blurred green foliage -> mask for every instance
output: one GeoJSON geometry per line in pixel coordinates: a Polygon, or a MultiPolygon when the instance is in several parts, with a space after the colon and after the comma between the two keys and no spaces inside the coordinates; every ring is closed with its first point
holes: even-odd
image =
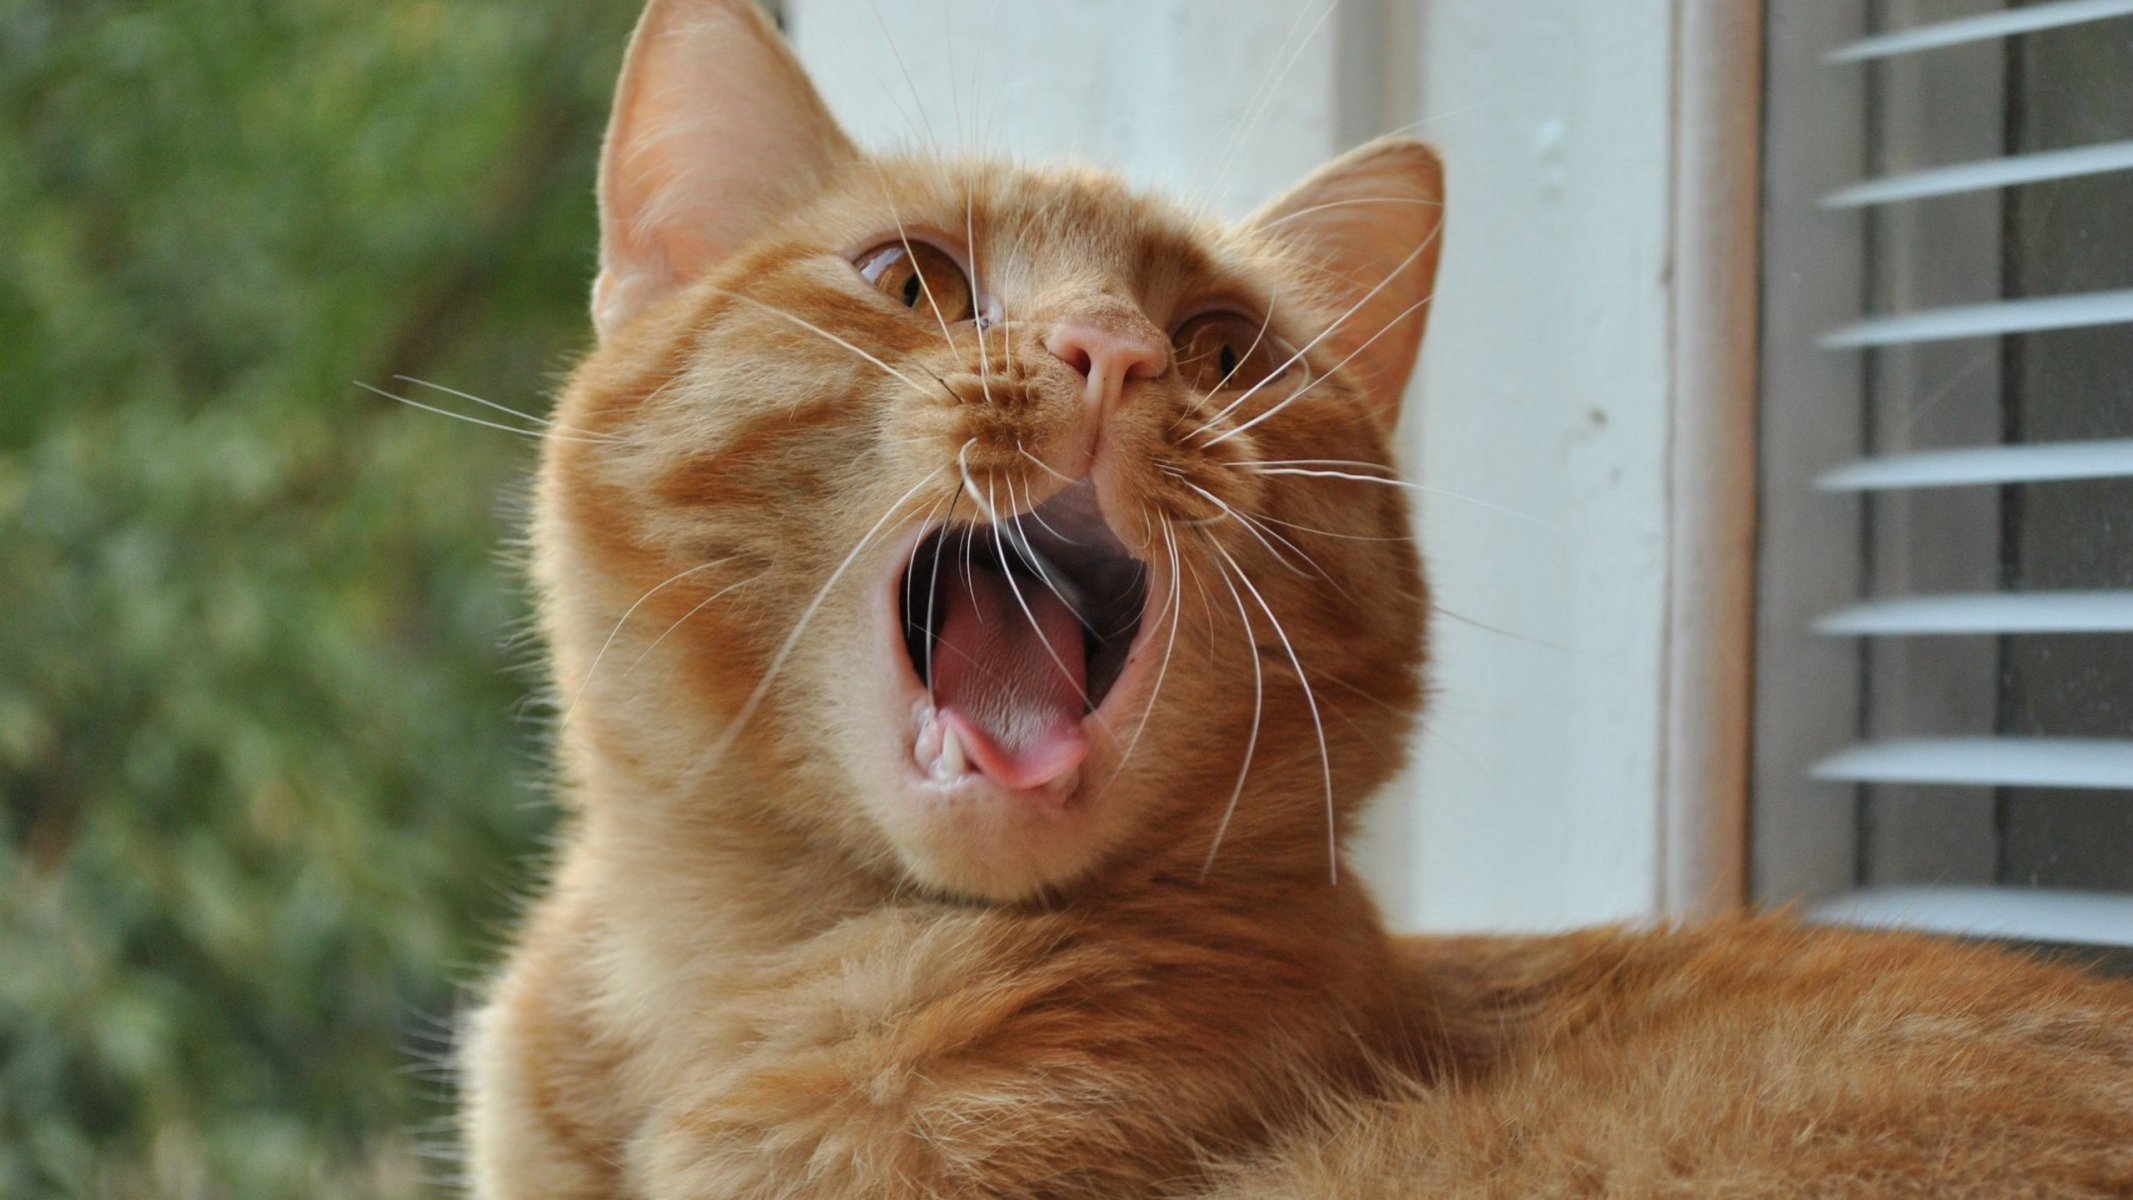
{"type": "MultiPolygon", "coordinates": [[[[563,0],[0,0],[0,1124],[0,1197],[254,1197],[419,1196],[453,1164],[420,1160],[421,1142],[448,1130],[448,1083],[425,1078],[467,984],[490,957],[547,816],[537,772],[541,731],[527,712],[522,586],[500,549],[516,531],[510,496],[532,463],[532,441],[396,406],[351,386],[409,374],[537,412],[585,337],[594,147],[635,2],[563,0]]],[[[418,398],[496,417],[436,392],[418,398]]]]}

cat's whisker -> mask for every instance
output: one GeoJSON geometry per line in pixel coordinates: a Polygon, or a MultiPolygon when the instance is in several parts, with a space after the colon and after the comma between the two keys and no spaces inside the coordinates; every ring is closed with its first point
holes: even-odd
{"type": "Polygon", "coordinates": [[[878,357],[847,340],[817,325],[783,309],[730,289],[708,288],[711,293],[744,303],[788,322],[843,348],[921,393],[928,391],[908,375],[896,369],[878,357]]]}
{"type": "Polygon", "coordinates": [[[729,556],[696,565],[681,571],[649,589],[625,610],[596,653],[584,677],[569,703],[563,709],[560,719],[566,725],[579,704],[582,701],[607,653],[635,613],[656,594],[674,583],[729,561],[729,556]]]}
{"type": "MultiPolygon", "coordinates": [[[[1228,517],[1261,543],[1279,564],[1293,573],[1302,577],[1305,573],[1290,563],[1285,555],[1278,549],[1239,511],[1218,497],[1188,480],[1180,478],[1180,482],[1216,506],[1228,517]]],[[[1330,578],[1320,569],[1320,577],[1331,583],[1330,578]]],[[[1295,549],[1284,537],[1283,542],[1295,549]]]]}
{"type": "Polygon", "coordinates": [[[982,499],[971,476],[967,458],[967,452],[977,439],[971,437],[960,447],[957,454],[957,463],[961,478],[963,490],[969,494],[974,502],[980,505],[988,522],[997,522],[998,514],[991,504],[989,490],[982,499]]]}
{"type": "MultiPolygon", "coordinates": [[[[1322,26],[1339,4],[1341,0],[1330,0],[1309,31],[1298,37],[1297,31],[1309,9],[1300,6],[1284,38],[1288,51],[1286,58],[1276,60],[1263,75],[1246,106],[1243,121],[1232,130],[1228,144],[1215,164],[1214,177],[1195,186],[1209,202],[1219,198],[1221,188],[1279,90],[1280,86],[1322,26]]],[[[1202,162],[1196,161],[1189,177],[1199,179],[1202,162]]]]}
{"type": "Polygon", "coordinates": [[[716,590],[693,606],[646,646],[623,672],[623,678],[628,679],[667,638],[720,598],[741,587],[761,579],[760,574],[738,581],[716,590]]]}
{"type": "MultiPolygon", "coordinates": [[[[924,101],[889,28],[878,2],[870,0],[870,4],[886,45],[898,67],[908,90],[929,152],[935,156],[939,155],[940,147],[931,125],[924,101]]],[[[905,115],[906,124],[910,124],[910,117],[905,115]]]]}
{"type": "MultiPolygon", "coordinates": [[[[1030,507],[1026,515],[1035,520],[1048,533],[1061,542],[1068,545],[1081,545],[1076,539],[1068,537],[1052,526],[1042,513],[1042,505],[1030,507]]],[[[1025,533],[1024,540],[1028,540],[1025,533]]]]}
{"type": "MultiPolygon", "coordinates": [[[[1110,778],[1114,780],[1124,771],[1148,726],[1163,688],[1169,666],[1174,653],[1182,609],[1181,594],[1179,587],[1179,558],[1174,532],[1160,515],[1144,509],[1144,514],[1161,532],[1165,542],[1170,569],[1169,582],[1164,601],[1170,620],[1165,652],[1135,731],[1110,778]]],[[[1164,613],[1160,608],[1152,619],[1158,623],[1163,619],[1164,613]]]]}
{"type": "Polygon", "coordinates": [[[1560,528],[1556,523],[1535,515],[1465,494],[1409,480],[1326,469],[1279,467],[1255,469],[1254,473],[1265,475],[1281,475],[1329,478],[1403,488],[1465,502],[1552,529],[1560,528]]]}
{"type": "Polygon", "coordinates": [[[1036,551],[1021,523],[1024,515],[1037,515],[1034,506],[1025,514],[1022,501],[1016,499],[1012,478],[1005,480],[1014,514],[1003,529],[1011,529],[1017,541],[1016,548],[1018,556],[1026,562],[1063,606],[1080,618],[1081,612],[1061,591],[1052,578],[1053,569],[1036,551]]]}
{"type": "Polygon", "coordinates": [[[1248,530],[1258,534],[1263,533],[1262,545],[1267,537],[1273,539],[1303,560],[1317,577],[1340,595],[1354,603],[1357,598],[1339,583],[1325,567],[1288,537],[1268,526],[1267,519],[1260,515],[1232,506],[1232,511],[1240,523],[1248,530]]]}
{"type": "Polygon", "coordinates": [[[493,422],[401,396],[356,379],[353,385],[401,404],[455,420],[528,438],[537,441],[548,439],[593,444],[607,444],[611,439],[552,431],[546,432],[493,422]]]}
{"type": "MultiPolygon", "coordinates": [[[[939,554],[934,554],[930,566],[930,576],[925,623],[921,630],[925,683],[927,688],[929,704],[934,700],[932,671],[934,634],[935,597],[938,581],[939,554]]],[[[933,526],[936,516],[943,504],[949,505],[949,516],[952,520],[954,505],[959,495],[957,490],[952,489],[947,495],[930,505],[920,524],[921,529],[933,526]]],[[[905,565],[902,604],[907,606],[912,592],[913,573],[919,557],[915,554],[905,565]]],[[[908,630],[909,614],[904,611],[903,618],[908,630]]]]}
{"type": "Polygon", "coordinates": [[[1366,535],[1341,532],[1272,517],[1264,513],[1253,513],[1256,520],[1314,535],[1353,541],[1385,543],[1404,543],[1412,540],[1409,535],[1366,535]]]}
{"type": "Polygon", "coordinates": [[[1329,871],[1329,883],[1338,884],[1338,836],[1330,758],[1323,722],[1313,689],[1292,643],[1280,621],[1258,589],[1219,542],[1209,537],[1209,546],[1234,568],[1239,582],[1248,590],[1276,633],[1296,674],[1311,715],[1320,755],[1324,787],[1329,871]]]}
{"type": "MultiPolygon", "coordinates": [[[[1451,490],[1402,479],[1392,466],[1367,460],[1298,458],[1294,459],[1238,460],[1228,465],[1258,474],[1314,474],[1403,487],[1488,508],[1551,528],[1559,528],[1555,523],[1540,517],[1451,490]],[[1316,470],[1316,468],[1352,467],[1365,471],[1382,471],[1383,475],[1357,476],[1338,471],[1316,470]]],[[[1407,540],[1403,537],[1366,537],[1315,528],[1258,514],[1259,519],[1312,533],[1355,540],[1407,540]]]]}
{"type": "MultiPolygon", "coordinates": [[[[1265,411],[1209,440],[1206,445],[1211,446],[1238,435],[1270,419],[1324,382],[1334,377],[1351,361],[1363,353],[1380,338],[1395,328],[1410,315],[1425,308],[1433,298],[1433,294],[1424,297],[1407,306],[1351,351],[1323,375],[1312,379],[1265,411]]],[[[1331,327],[1337,329],[1345,322],[1345,318],[1331,327]]]]}
{"type": "MultiPolygon", "coordinates": [[[[1372,287],[1339,316],[1258,383],[1247,389],[1196,431],[1195,435],[1204,434],[1214,423],[1227,417],[1298,362],[1320,343],[1341,329],[1379,294],[1401,277],[1436,241],[1442,230],[1441,222],[1372,287]]],[[[1270,413],[1261,415],[1210,440],[1207,444],[1213,445],[1256,424],[1270,413]]],[[[1402,313],[1373,336],[1372,341],[1394,326],[1410,312],[1427,304],[1430,297],[1425,297],[1402,313]]]]}
{"type": "Polygon", "coordinates": [[[1440,208],[1446,207],[1442,201],[1408,197],[1350,197],[1297,209],[1265,222],[1258,227],[1262,230],[1274,228],[1291,221],[1303,218],[1313,214],[1334,209],[1364,205],[1385,204],[1440,208]]]}
{"type": "Polygon", "coordinates": [[[888,526],[910,499],[942,474],[945,468],[936,468],[904,492],[861,537],[819,588],[773,656],[763,675],[729,725],[708,751],[707,757],[714,761],[722,757],[759,707],[791,654],[836,585],[884,528],[888,526]]]}
{"type": "Polygon", "coordinates": [[[1361,469],[1385,471],[1390,475],[1395,473],[1393,468],[1385,464],[1368,460],[1320,458],[1294,458],[1290,459],[1235,460],[1228,465],[1240,467],[1275,467],[1292,466],[1315,467],[1352,467],[1361,469]]]}
{"type": "Polygon", "coordinates": [[[951,401],[957,404],[962,404],[962,399],[942,377],[930,368],[921,368],[938,384],[951,401]]]}
{"type": "MultiPolygon", "coordinates": [[[[917,269],[918,261],[907,230],[889,187],[886,173],[878,161],[874,167],[883,198],[889,209],[897,230],[899,241],[912,264],[921,289],[951,355],[959,353],[955,341],[924,272],[917,269]]],[[[934,378],[951,397],[956,398],[953,390],[928,367],[925,372],[934,378]]]]}
{"type": "Polygon", "coordinates": [[[1466,104],[1454,109],[1427,115],[1416,120],[1383,132],[1380,137],[1398,137],[1408,135],[1437,123],[1470,113],[1501,105],[1506,101],[1502,96],[1466,104]]]}
{"type": "Polygon", "coordinates": [[[1432,612],[1464,625],[1518,642],[1575,655],[1594,657],[1604,661],[1616,661],[1609,656],[1576,646],[1518,633],[1509,629],[1473,618],[1433,601],[1430,606],[1432,612]]]}
{"type": "MultiPolygon", "coordinates": [[[[1219,576],[1231,594],[1243,626],[1242,631],[1253,673],[1254,695],[1253,719],[1238,777],[1219,821],[1198,878],[1204,883],[1210,874],[1220,847],[1231,824],[1249,776],[1261,729],[1264,707],[1264,671],[1255,642],[1251,620],[1228,569],[1216,561],[1215,566],[1219,576]]],[[[1210,610],[1210,649],[1213,645],[1212,615],[1210,610]]],[[[1211,544],[1212,540],[1203,533],[1201,538],[1211,544]]]]}
{"type": "MultiPolygon", "coordinates": [[[[1030,454],[1018,439],[1016,449],[1021,456],[1069,486],[1074,485],[1077,481],[1054,470],[1035,456],[1030,454]]],[[[1076,539],[1067,537],[1049,524],[1042,514],[1040,506],[1032,505],[1028,515],[1036,519],[1041,526],[1054,537],[1069,545],[1079,545],[1076,539]]],[[[1034,489],[1025,489],[1027,493],[1034,489]]]]}
{"type": "MultiPolygon", "coordinates": [[[[996,520],[993,541],[996,554],[1000,562],[1002,574],[1010,592],[1048,656],[1059,669],[1064,678],[1073,679],[1075,673],[1054,649],[1014,579],[1015,574],[1007,559],[1006,537],[1000,536],[1003,525],[996,520]]],[[[1091,704],[1085,688],[1081,683],[1074,683],[1074,689],[1085,708],[1093,710],[1095,706],[1091,704]]],[[[993,509],[991,498],[988,494],[988,509],[993,509]]],[[[1073,605],[1067,605],[1069,612],[1073,611],[1073,605]]],[[[1065,598],[1060,595],[1061,602],[1065,604],[1065,598]]]]}
{"type": "MultiPolygon", "coordinates": [[[[965,218],[966,232],[965,244],[971,259],[970,272],[973,280],[982,279],[974,222],[974,197],[970,178],[966,175],[964,179],[965,218]]],[[[989,407],[994,401],[989,385],[990,363],[985,315],[979,311],[974,322],[975,335],[980,355],[980,374],[981,390],[989,407]]]]}
{"type": "Polygon", "coordinates": [[[1036,465],[1038,470],[1069,486],[1082,482],[1071,475],[1062,475],[1061,471],[1056,471],[1044,460],[1022,448],[1022,444],[1019,440],[1015,445],[1015,454],[1020,454],[1036,465]]]}
{"type": "MultiPolygon", "coordinates": [[[[1259,328],[1256,333],[1253,341],[1244,353],[1238,357],[1236,365],[1220,379],[1207,395],[1219,392],[1252,357],[1263,343],[1271,324],[1272,316],[1278,297],[1270,296],[1259,328]]],[[[1197,412],[1197,406],[1182,409],[1169,428],[1172,432],[1197,412]]]]}
{"type": "MultiPolygon", "coordinates": [[[[932,555],[932,572],[926,583],[926,702],[930,708],[941,708],[941,701],[934,696],[934,677],[932,673],[932,652],[940,636],[933,632],[940,628],[934,625],[934,607],[941,596],[941,553],[932,555]]],[[[962,504],[962,485],[947,491],[947,516],[940,519],[951,527],[956,523],[956,505],[962,504]]],[[[929,511],[926,520],[933,520],[929,511]]]]}
{"type": "Polygon", "coordinates": [[[473,402],[486,408],[528,421],[545,428],[566,430],[580,436],[601,440],[620,441],[612,435],[590,430],[577,429],[553,420],[519,410],[455,388],[403,374],[392,376],[398,381],[430,389],[473,402]]]}

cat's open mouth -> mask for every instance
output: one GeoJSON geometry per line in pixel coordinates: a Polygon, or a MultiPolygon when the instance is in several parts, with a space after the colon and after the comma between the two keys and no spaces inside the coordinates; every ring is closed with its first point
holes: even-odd
{"type": "Polygon", "coordinates": [[[923,537],[906,566],[899,601],[904,650],[928,697],[913,750],[916,763],[938,782],[953,783],[975,771],[1008,789],[1063,795],[1072,788],[1090,747],[1083,721],[1099,711],[1131,660],[1149,594],[1147,565],[1129,553],[1101,516],[1093,486],[1083,480],[1028,513],[990,523],[947,525],[923,537]]]}

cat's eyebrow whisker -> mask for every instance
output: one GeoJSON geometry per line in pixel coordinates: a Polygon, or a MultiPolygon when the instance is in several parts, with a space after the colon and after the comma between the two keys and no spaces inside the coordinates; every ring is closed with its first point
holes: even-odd
{"type": "MultiPolygon", "coordinates": [[[[1269,109],[1280,87],[1326,21],[1339,6],[1340,0],[1330,0],[1309,30],[1299,37],[1296,32],[1309,8],[1300,7],[1287,32],[1288,55],[1264,73],[1246,107],[1243,123],[1233,129],[1228,144],[1215,164],[1214,178],[1196,186],[1205,187],[1209,200],[1217,195],[1233,170],[1248,141],[1269,109]]],[[[1193,173],[1197,178],[1201,163],[1195,162],[1193,173]]]]}
{"type": "MultiPolygon", "coordinates": [[[[978,299],[978,280],[981,276],[977,244],[974,231],[974,196],[970,179],[967,173],[964,180],[966,239],[966,250],[970,254],[974,312],[978,299]]],[[[990,366],[984,314],[979,311],[974,322],[974,334],[980,353],[980,374],[981,390],[989,407],[994,403],[989,384],[990,366]]]]}
{"type": "MultiPolygon", "coordinates": [[[[1261,729],[1264,707],[1264,670],[1255,644],[1251,620],[1228,569],[1216,561],[1215,566],[1219,576],[1231,594],[1243,625],[1242,630],[1253,672],[1254,692],[1253,720],[1239,774],[1216,830],[1200,872],[1200,881],[1204,883],[1211,871],[1220,847],[1234,816],[1249,775],[1261,729]]],[[[1211,544],[1212,540],[1203,533],[1201,538],[1211,544]]]]}
{"type": "Polygon", "coordinates": [[[594,657],[571,700],[562,710],[560,722],[567,724],[579,703],[587,692],[605,656],[634,614],[657,593],[683,579],[731,561],[731,555],[690,567],[653,586],[624,611],[594,657]]]}
{"type": "Polygon", "coordinates": [[[936,158],[940,153],[940,147],[931,125],[923,100],[919,92],[876,0],[870,0],[870,6],[883,35],[883,39],[899,69],[910,95],[929,150],[936,158]]]}
{"type": "Polygon", "coordinates": [[[861,537],[816,592],[771,660],[763,675],[726,730],[713,744],[706,756],[713,760],[722,757],[759,707],[802,636],[834,588],[864,551],[911,498],[941,475],[945,468],[936,468],[903,493],[861,537]]]}
{"type": "Polygon", "coordinates": [[[1352,206],[1384,204],[1439,208],[1445,207],[1444,201],[1407,197],[1372,196],[1344,198],[1314,205],[1286,213],[1257,227],[1262,230],[1276,227],[1290,221],[1323,211],[1352,206]]]}
{"type": "Polygon", "coordinates": [[[1209,546],[1234,568],[1239,582],[1249,591],[1279,638],[1301,686],[1312,718],[1321,760],[1327,824],[1329,883],[1338,884],[1338,843],[1330,756],[1320,712],[1312,687],[1293,645],[1285,630],[1261,593],[1225,549],[1214,539],[1208,538],[1209,546]]]}
{"type": "MultiPolygon", "coordinates": [[[[899,240],[910,263],[950,353],[955,354],[959,351],[923,270],[919,269],[919,264],[904,223],[889,188],[885,171],[878,162],[873,164],[884,201],[889,208],[898,233],[899,240]]],[[[939,381],[939,377],[929,369],[927,373],[939,381]]],[[[945,381],[940,381],[946,390],[945,381]]],[[[952,389],[948,389],[952,397],[952,389]]]]}
{"type": "Polygon", "coordinates": [[[558,431],[546,432],[494,422],[428,404],[399,395],[356,379],[352,385],[380,396],[411,407],[466,423],[517,435],[537,441],[549,439],[590,444],[611,444],[618,439],[586,434],[575,434],[558,431]]]}
{"type": "Polygon", "coordinates": [[[710,288],[711,292],[752,306],[808,331],[845,349],[921,393],[928,391],[909,376],[893,367],[878,357],[845,339],[785,310],[741,293],[726,289],[710,288]]]}

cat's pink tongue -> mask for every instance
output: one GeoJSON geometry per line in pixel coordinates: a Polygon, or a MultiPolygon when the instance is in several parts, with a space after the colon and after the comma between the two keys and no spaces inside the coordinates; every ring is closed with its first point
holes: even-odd
{"type": "Polygon", "coordinates": [[[944,734],[952,733],[962,753],[997,784],[1020,790],[1039,788],[1063,779],[1077,769],[1089,749],[1081,724],[1085,668],[1082,624],[1049,586],[1023,575],[1012,582],[999,569],[973,563],[944,579],[939,598],[945,610],[933,660],[934,697],[944,734]]]}

